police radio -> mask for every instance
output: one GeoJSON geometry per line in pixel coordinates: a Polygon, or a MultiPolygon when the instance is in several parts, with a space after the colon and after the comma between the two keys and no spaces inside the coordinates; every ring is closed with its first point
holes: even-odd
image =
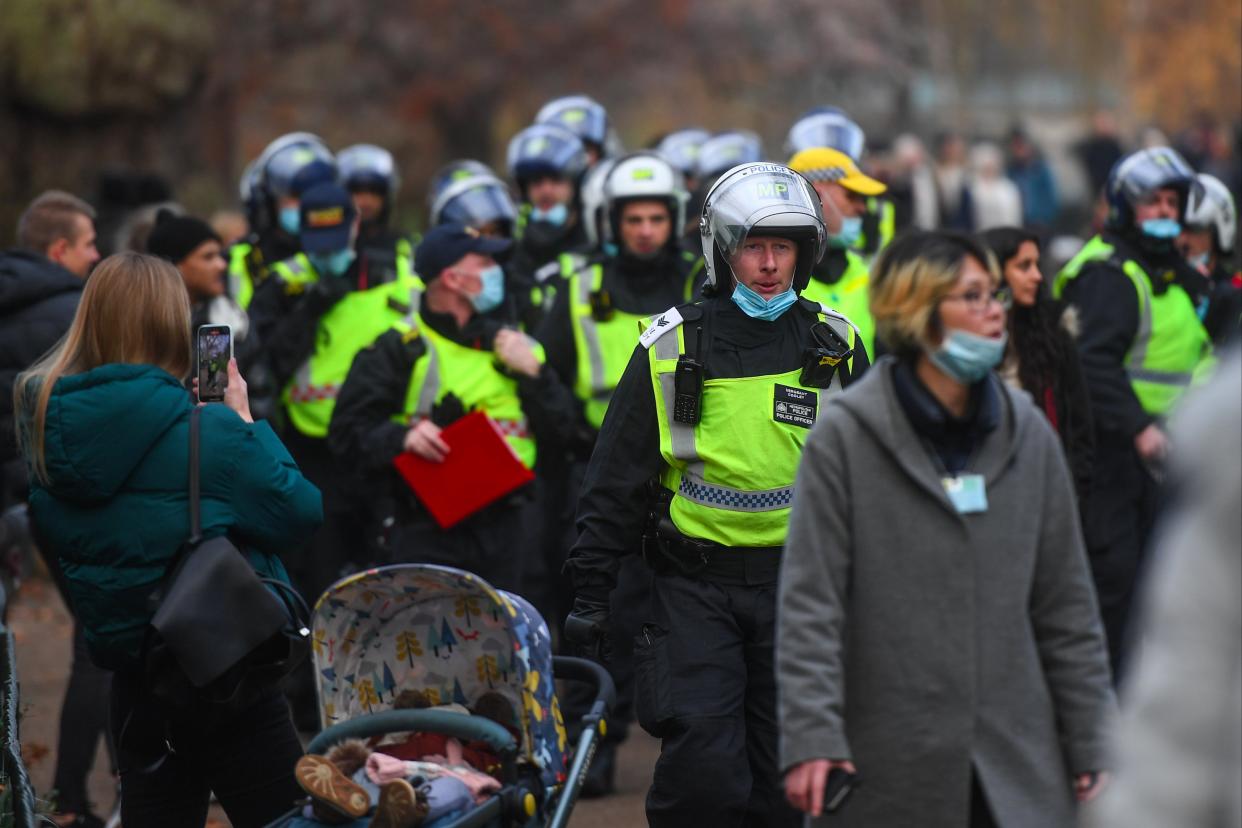
{"type": "MultiPolygon", "coordinates": [[[[704,366],[698,359],[684,353],[679,357],[674,374],[674,408],[673,417],[676,422],[692,425],[698,424],[701,417],[701,402],[704,366]]],[[[696,332],[695,356],[700,353],[702,341],[702,327],[698,326],[696,332]]]]}
{"type": "Polygon", "coordinates": [[[849,385],[851,379],[848,362],[854,352],[847,342],[828,324],[819,320],[810,328],[811,344],[804,352],[803,366],[799,381],[802,386],[810,388],[828,388],[837,370],[841,371],[841,383],[843,388],[849,385]]]}

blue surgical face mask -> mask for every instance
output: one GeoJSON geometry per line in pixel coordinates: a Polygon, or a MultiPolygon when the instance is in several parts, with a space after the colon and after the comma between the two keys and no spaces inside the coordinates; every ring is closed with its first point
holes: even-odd
{"type": "Polygon", "coordinates": [[[862,234],[863,222],[861,217],[844,217],[838,233],[830,237],[830,246],[839,249],[847,249],[853,246],[862,234]]]}
{"type": "Polygon", "coordinates": [[[300,208],[297,206],[288,206],[280,208],[278,218],[280,226],[284,231],[290,235],[297,236],[300,231],[300,208]]]}
{"type": "Polygon", "coordinates": [[[1188,260],[1189,264],[1202,272],[1206,274],[1210,270],[1211,256],[1210,250],[1191,257],[1188,260]]]}
{"type": "Polygon", "coordinates": [[[759,294],[739,281],[735,285],[732,295],[732,299],[744,313],[752,318],[767,321],[772,321],[778,318],[791,306],[797,301],[797,293],[791,288],[766,300],[759,294]]]}
{"type": "Polygon", "coordinates": [[[530,215],[531,221],[537,221],[546,223],[555,226],[562,226],[567,222],[569,213],[568,207],[565,203],[561,203],[542,211],[539,207],[532,207],[530,215]]]}
{"type": "Polygon", "coordinates": [[[493,265],[479,272],[481,288],[479,293],[469,296],[470,302],[478,313],[485,313],[499,306],[503,300],[505,294],[503,269],[498,265],[493,265]]]}
{"type": "Polygon", "coordinates": [[[1144,220],[1141,225],[1142,233],[1149,237],[1161,240],[1170,240],[1176,238],[1181,232],[1181,226],[1179,222],[1173,219],[1163,218],[1144,220]]]}
{"type": "Polygon", "coordinates": [[[356,255],[355,251],[351,247],[341,250],[326,254],[320,253],[307,254],[312,264],[319,273],[335,277],[343,276],[348,270],[356,255]]]}
{"type": "Polygon", "coordinates": [[[1007,342],[1007,333],[998,338],[984,337],[956,329],[950,329],[937,349],[928,351],[929,359],[947,375],[966,385],[974,384],[985,377],[1003,359],[1007,342]]]}

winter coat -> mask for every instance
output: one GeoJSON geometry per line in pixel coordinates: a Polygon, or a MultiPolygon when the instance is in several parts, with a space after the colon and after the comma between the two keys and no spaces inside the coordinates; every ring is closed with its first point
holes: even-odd
{"type": "MultiPolygon", "coordinates": [[[[32,478],[29,506],[40,535],[60,561],[76,614],[83,624],[92,660],[102,668],[121,669],[136,664],[150,613],[146,601],[188,534],[187,470],[191,398],[177,379],[153,365],[110,364],[58,380],[49,401],[44,438],[48,483],[32,478]]],[[[303,477],[267,423],[247,424],[228,408],[218,404],[202,408],[200,440],[201,519],[204,538],[230,534],[260,574],[288,581],[278,554],[297,553],[323,519],[320,492],[303,477]]]]}
{"type": "Polygon", "coordinates": [[[959,516],[944,493],[939,471],[895,397],[892,358],[885,358],[853,388],[829,402],[809,437],[799,472],[780,582],[777,657],[782,769],[816,758],[852,759],[864,783],[841,812],[816,824],[836,826],[961,828],[969,823],[972,773],[978,778],[999,824],[1011,828],[1058,828],[1075,824],[1072,774],[1106,768],[1106,728],[1115,705],[1101,625],[1081,539],[1071,481],[1054,432],[1026,395],[1006,388],[994,377],[1001,407],[999,422],[983,439],[966,471],[985,476],[988,510],[959,516]]]}
{"type": "Polygon", "coordinates": [[[0,472],[4,478],[4,490],[0,492],[0,508],[10,498],[24,497],[25,481],[17,450],[12,413],[12,392],[17,375],[29,367],[56,344],[68,329],[74,317],[84,281],[38,254],[22,251],[10,251],[0,255],[0,472]]]}

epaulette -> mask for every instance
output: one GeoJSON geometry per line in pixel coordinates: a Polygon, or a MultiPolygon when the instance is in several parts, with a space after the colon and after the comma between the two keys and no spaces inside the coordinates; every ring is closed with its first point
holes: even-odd
{"type": "Polygon", "coordinates": [[[702,317],[702,310],[695,302],[673,307],[655,317],[649,326],[640,336],[639,340],[641,345],[648,349],[665,334],[674,330],[684,322],[694,322],[702,317]]]}

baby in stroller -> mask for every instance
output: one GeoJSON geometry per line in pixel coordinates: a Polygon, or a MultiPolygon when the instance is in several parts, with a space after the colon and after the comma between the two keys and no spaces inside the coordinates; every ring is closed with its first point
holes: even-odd
{"type": "Polygon", "coordinates": [[[498,591],[471,573],[440,566],[405,564],[360,572],[333,585],[317,602],[312,621],[312,649],[323,730],[310,744],[295,773],[310,799],[274,824],[279,828],[306,828],[326,824],[381,828],[455,828],[520,825],[560,828],[566,825],[613,699],[612,681],[601,667],[578,659],[553,657],[549,629],[532,606],[518,595],[498,591]],[[575,746],[570,746],[554,688],[556,678],[592,683],[599,692],[575,746]]]}
{"type": "MultiPolygon", "coordinates": [[[[306,755],[297,763],[297,781],[312,799],[304,813],[325,824],[341,825],[364,817],[375,808],[369,825],[378,828],[431,828],[454,821],[503,788],[497,776],[502,770],[502,758],[483,741],[465,741],[441,733],[412,731],[358,739],[348,739],[330,748],[325,755],[306,755]]],[[[394,700],[393,709],[440,709],[460,714],[482,716],[503,726],[517,739],[516,716],[509,702],[500,693],[486,692],[476,700],[472,710],[458,704],[436,706],[424,691],[405,690],[394,700]]]]}

